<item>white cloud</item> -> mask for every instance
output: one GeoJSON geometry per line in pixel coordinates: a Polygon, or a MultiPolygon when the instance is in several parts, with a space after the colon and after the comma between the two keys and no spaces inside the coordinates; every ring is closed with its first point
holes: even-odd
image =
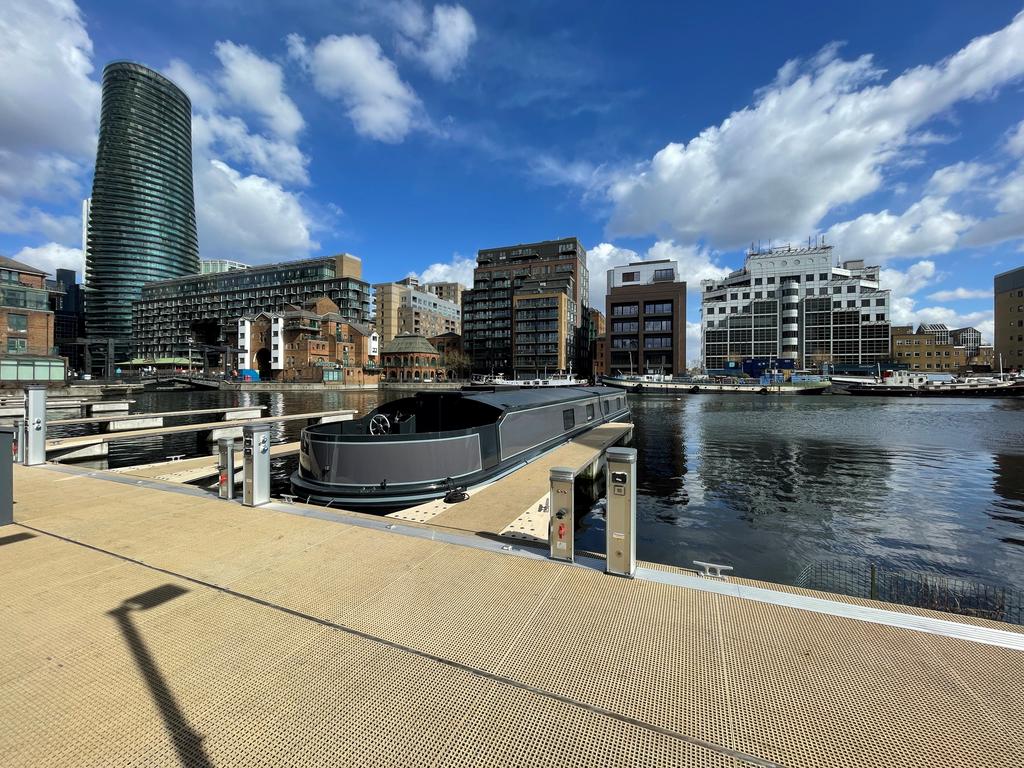
{"type": "Polygon", "coordinates": [[[962,287],[958,287],[954,289],[938,291],[930,294],[928,298],[937,301],[965,300],[974,299],[991,299],[993,295],[991,290],[981,289],[969,289],[962,287]]]}
{"type": "MultiPolygon", "coordinates": [[[[981,331],[984,340],[991,341],[993,332],[992,310],[986,310],[964,313],[942,306],[918,307],[914,296],[944,277],[937,271],[934,261],[923,260],[913,264],[905,270],[881,269],[880,285],[891,290],[891,320],[893,325],[918,325],[922,323],[945,323],[949,328],[974,327],[981,331]]],[[[961,288],[956,291],[942,291],[932,294],[928,297],[937,301],[969,297],[949,294],[972,293],[961,288]]]]}
{"type": "Polygon", "coordinates": [[[1006,145],[1007,151],[1012,155],[1018,157],[1024,157],[1024,121],[1020,121],[1010,132],[1007,138],[1006,145]]]}
{"type": "Polygon", "coordinates": [[[455,253],[450,262],[436,262],[431,264],[418,274],[409,273],[418,277],[421,283],[438,282],[457,282],[467,287],[473,287],[473,271],[476,265],[475,259],[455,253]]]}
{"type": "Polygon", "coordinates": [[[3,148],[19,153],[59,153],[76,158],[89,158],[94,155],[100,100],[100,86],[91,78],[93,46],[78,9],[72,0],[16,0],[5,4],[0,19],[0,125],[3,148]]]}
{"type": "Polygon", "coordinates": [[[697,368],[701,365],[702,352],[703,330],[700,322],[695,322],[687,321],[686,326],[686,336],[685,341],[686,345],[687,363],[688,367],[697,368]]]}
{"type": "Polygon", "coordinates": [[[608,228],[614,234],[673,236],[691,242],[707,236],[715,247],[732,248],[762,237],[800,237],[814,229],[829,211],[860,199],[880,188],[885,167],[906,157],[904,153],[915,141],[915,131],[962,100],[986,96],[1024,75],[1024,14],[1020,14],[1006,27],[990,35],[976,38],[954,55],[934,65],[912,68],[885,85],[878,83],[883,73],[868,55],[849,62],[837,58],[835,46],[827,48],[806,66],[791,61],[782,67],[775,82],[756,94],[754,105],[733,113],[719,125],[708,127],[687,143],[670,143],[649,161],[621,176],[608,190],[615,207],[608,228]]]}
{"type": "Polygon", "coordinates": [[[412,88],[401,80],[395,64],[385,56],[375,39],[366,35],[327,36],[310,49],[298,35],[288,36],[289,54],[300,61],[312,75],[314,86],[322,95],[342,100],[357,133],[383,142],[400,143],[411,130],[423,106],[412,88]]]}
{"type": "Polygon", "coordinates": [[[966,246],[982,246],[1017,239],[1024,237],[1024,162],[997,183],[990,195],[994,201],[997,215],[980,222],[964,235],[961,243],[966,246]]]}
{"type": "Polygon", "coordinates": [[[255,175],[245,176],[219,160],[211,159],[196,165],[197,222],[203,258],[239,258],[256,263],[306,255],[320,245],[311,238],[312,221],[295,195],[269,179],[255,175]]]}
{"type": "Polygon", "coordinates": [[[50,275],[54,275],[57,269],[71,269],[75,270],[80,281],[84,273],[84,254],[80,248],[70,248],[55,242],[51,242],[42,246],[36,247],[25,247],[12,257],[16,260],[45,271],[50,275]]]}
{"type": "Polygon", "coordinates": [[[927,194],[941,196],[947,196],[961,192],[969,188],[977,182],[987,177],[992,171],[991,167],[983,164],[972,162],[960,162],[939,169],[934,172],[927,185],[927,194]]]}
{"type": "Polygon", "coordinates": [[[216,149],[233,162],[245,163],[255,170],[281,182],[307,184],[309,180],[307,171],[308,159],[297,146],[289,142],[250,133],[244,121],[237,117],[227,117],[218,113],[212,113],[207,115],[194,114],[192,124],[194,152],[201,157],[216,149]]]}
{"type": "Polygon", "coordinates": [[[466,60],[470,47],[477,37],[477,30],[471,14],[462,6],[438,5],[433,8],[432,23],[428,27],[423,9],[417,2],[407,2],[393,4],[392,16],[399,28],[398,48],[403,54],[421,62],[435,78],[445,81],[450,80],[466,60]]]}
{"type": "Polygon", "coordinates": [[[284,77],[282,69],[278,64],[263,58],[246,46],[227,41],[219,41],[213,49],[223,68],[218,79],[226,97],[236,104],[260,115],[267,128],[283,139],[292,140],[304,126],[304,121],[296,105],[284,92],[284,77]]]}
{"type": "Polygon", "coordinates": [[[669,240],[655,242],[642,256],[635,251],[608,243],[601,243],[587,250],[587,259],[590,287],[590,305],[604,311],[607,291],[607,270],[617,266],[624,266],[632,262],[668,259],[678,262],[680,278],[687,282],[687,291],[699,291],[701,279],[721,278],[731,271],[716,264],[710,252],[697,246],[681,246],[669,240]]]}
{"type": "Polygon", "coordinates": [[[162,73],[178,85],[190,99],[194,112],[206,113],[215,110],[221,100],[214,88],[206,78],[193,70],[187,63],[179,59],[172,59],[162,73]]]}
{"type": "MultiPolygon", "coordinates": [[[[951,210],[947,206],[948,198],[927,196],[906,209],[902,214],[894,214],[887,210],[876,213],[866,213],[853,220],[836,224],[828,229],[827,238],[845,259],[870,259],[876,262],[892,258],[917,256],[948,252],[956,247],[959,237],[975,223],[975,219],[951,210]]],[[[953,184],[953,180],[948,178],[940,183],[953,184]]]]}

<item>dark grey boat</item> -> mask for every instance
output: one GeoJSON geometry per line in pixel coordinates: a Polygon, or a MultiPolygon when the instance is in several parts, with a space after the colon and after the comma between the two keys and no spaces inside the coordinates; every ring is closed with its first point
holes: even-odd
{"type": "Polygon", "coordinates": [[[507,473],[576,436],[604,422],[629,420],[630,412],[624,391],[597,386],[477,391],[423,392],[384,404],[358,420],[318,425],[302,429],[298,470],[290,478],[294,492],[314,503],[332,503],[348,509],[396,509],[439,498],[458,488],[469,488],[507,473]]]}

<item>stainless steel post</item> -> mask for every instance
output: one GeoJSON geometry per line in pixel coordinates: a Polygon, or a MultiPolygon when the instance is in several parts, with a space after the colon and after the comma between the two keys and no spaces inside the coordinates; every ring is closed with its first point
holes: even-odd
{"type": "Polygon", "coordinates": [[[606,476],[607,498],[606,523],[606,572],[629,577],[634,576],[636,565],[636,472],[637,450],[630,448],[609,448],[606,452],[606,476]]]}
{"type": "Polygon", "coordinates": [[[14,436],[14,428],[10,426],[0,426],[0,525],[13,524],[13,458],[12,443],[14,436]]]}
{"type": "Polygon", "coordinates": [[[571,468],[561,467],[550,468],[549,523],[549,537],[550,557],[553,559],[574,562],[574,472],[571,468]]]}
{"type": "Polygon", "coordinates": [[[14,424],[13,445],[12,450],[14,462],[20,464],[24,463],[25,457],[25,441],[26,437],[25,422],[25,418],[15,420],[14,424]]]}
{"type": "Polygon", "coordinates": [[[270,499],[270,424],[265,424],[243,425],[243,504],[247,506],[257,506],[268,503],[270,499]]]}
{"type": "Polygon", "coordinates": [[[218,441],[219,449],[219,479],[218,492],[220,498],[230,500],[234,498],[235,480],[235,443],[234,438],[222,438],[218,441]]]}
{"type": "Polygon", "coordinates": [[[27,385],[25,389],[26,417],[26,434],[25,465],[36,465],[45,463],[46,459],[45,441],[46,437],[46,385],[27,385]]]}

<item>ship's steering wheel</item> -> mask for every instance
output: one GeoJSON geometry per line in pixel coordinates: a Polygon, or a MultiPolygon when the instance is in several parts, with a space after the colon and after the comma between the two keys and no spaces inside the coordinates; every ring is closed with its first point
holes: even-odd
{"type": "Polygon", "coordinates": [[[369,424],[369,431],[372,436],[382,436],[388,434],[391,429],[391,423],[386,414],[378,413],[371,418],[369,424]]]}

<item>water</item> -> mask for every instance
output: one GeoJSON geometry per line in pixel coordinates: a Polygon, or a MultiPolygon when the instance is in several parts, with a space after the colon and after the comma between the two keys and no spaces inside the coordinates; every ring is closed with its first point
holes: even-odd
{"type": "MultiPolygon", "coordinates": [[[[807,563],[824,560],[872,561],[887,567],[931,572],[1024,589],[1024,402],[1008,400],[911,400],[843,397],[706,396],[632,397],[638,465],[638,558],[688,567],[695,559],[734,565],[736,575],[791,584],[807,563]]],[[[353,408],[363,413],[391,395],[372,390],[357,392],[260,393],[204,392],[137,393],[134,411],[159,411],[237,405],[266,405],[270,414],[353,408]]],[[[105,466],[116,467],[162,460],[171,454],[211,453],[191,435],[175,435],[151,440],[114,443],[105,466]]],[[[591,513],[582,519],[577,547],[600,550],[604,547],[604,524],[600,514],[591,513]]],[[[274,443],[298,440],[301,422],[271,426],[274,443]]],[[[283,490],[296,459],[274,460],[276,485],[283,490]]],[[[86,432],[93,427],[73,427],[64,434],[86,432]]]]}

